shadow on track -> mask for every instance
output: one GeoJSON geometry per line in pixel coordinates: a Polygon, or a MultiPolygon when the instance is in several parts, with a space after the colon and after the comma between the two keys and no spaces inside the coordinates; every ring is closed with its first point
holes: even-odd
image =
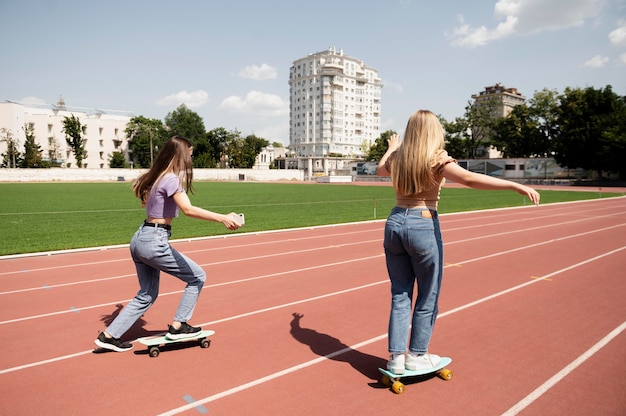
{"type": "MultiPolygon", "coordinates": [[[[317,332],[316,330],[301,327],[301,320],[304,316],[299,313],[292,313],[293,318],[290,323],[290,334],[299,342],[306,345],[316,354],[338,362],[345,362],[369,379],[378,380],[380,376],[377,368],[386,365],[386,360],[381,358],[360,352],[349,347],[336,338],[327,334],[317,332]]],[[[385,387],[377,382],[368,384],[373,387],[385,387]]]]}

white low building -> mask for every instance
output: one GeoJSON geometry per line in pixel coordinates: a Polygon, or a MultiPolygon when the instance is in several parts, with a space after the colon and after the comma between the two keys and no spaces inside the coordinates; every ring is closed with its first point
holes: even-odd
{"type": "Polygon", "coordinates": [[[34,134],[36,142],[40,146],[44,160],[57,162],[62,167],[76,168],[77,164],[72,149],[67,143],[63,123],[66,117],[74,116],[79,119],[82,129],[82,136],[85,141],[85,157],[82,163],[82,168],[109,168],[109,158],[113,152],[122,152],[128,161],[128,143],[125,133],[126,125],[133,115],[126,112],[117,111],[66,107],[62,99],[55,105],[24,104],[7,101],[0,104],[0,154],[7,153],[7,134],[16,142],[17,148],[20,153],[24,153],[24,144],[26,140],[26,129],[31,128],[34,134]]]}

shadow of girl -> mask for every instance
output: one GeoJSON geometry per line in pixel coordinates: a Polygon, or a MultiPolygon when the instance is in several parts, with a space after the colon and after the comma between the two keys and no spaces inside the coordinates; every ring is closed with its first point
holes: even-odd
{"type": "MultiPolygon", "coordinates": [[[[140,337],[144,337],[159,334],[165,332],[165,329],[156,331],[149,331],[144,328],[147,323],[143,318],[139,318],[135,323],[124,335],[124,339],[129,339],[131,340],[140,337]]],[[[110,314],[106,315],[102,315],[100,319],[107,328],[119,314],[125,305],[117,304],[115,310],[110,314]]]]}
{"type": "Polygon", "coordinates": [[[363,353],[348,346],[343,343],[338,339],[327,334],[320,333],[312,329],[302,328],[300,322],[303,317],[301,313],[292,313],[293,318],[290,324],[290,334],[299,342],[303,344],[308,345],[312,352],[331,360],[348,363],[356,370],[368,378],[376,380],[381,376],[376,368],[386,365],[386,360],[378,357],[363,353]]]}

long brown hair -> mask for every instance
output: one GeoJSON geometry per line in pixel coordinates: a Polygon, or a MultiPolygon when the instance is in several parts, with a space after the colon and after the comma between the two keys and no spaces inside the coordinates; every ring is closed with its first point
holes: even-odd
{"type": "Polygon", "coordinates": [[[145,202],[148,198],[150,192],[153,186],[167,173],[174,173],[180,177],[187,191],[193,193],[192,185],[193,175],[193,165],[190,150],[192,147],[190,140],[180,136],[173,136],[164,144],[157,156],[153,164],[148,171],[138,177],[133,186],[133,190],[136,196],[145,202]]]}
{"type": "Polygon", "coordinates": [[[444,132],[438,117],[429,110],[417,110],[409,119],[406,127],[404,139],[397,151],[395,159],[392,165],[391,174],[394,186],[399,193],[407,196],[416,194],[431,189],[437,182],[432,167],[433,160],[437,152],[444,148],[444,132]]]}

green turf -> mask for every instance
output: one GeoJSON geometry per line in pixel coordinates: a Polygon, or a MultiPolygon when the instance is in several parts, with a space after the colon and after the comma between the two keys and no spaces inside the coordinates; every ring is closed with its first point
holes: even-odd
{"type": "MultiPolygon", "coordinates": [[[[130,183],[23,183],[0,184],[0,255],[26,253],[121,244],[128,243],[133,233],[145,217],[144,211],[132,193],[130,183]]],[[[380,219],[384,219],[396,201],[391,186],[371,186],[339,184],[267,183],[235,182],[195,182],[195,195],[189,196],[195,205],[220,213],[245,212],[246,225],[237,232],[248,232],[380,219]]],[[[513,192],[444,188],[439,208],[441,213],[524,205],[529,203],[527,199],[513,192]]],[[[181,215],[174,223],[172,239],[195,237],[232,233],[219,224],[191,219],[181,215]]],[[[572,191],[541,191],[542,203],[548,203],[613,196],[618,194],[572,191]]]]}

